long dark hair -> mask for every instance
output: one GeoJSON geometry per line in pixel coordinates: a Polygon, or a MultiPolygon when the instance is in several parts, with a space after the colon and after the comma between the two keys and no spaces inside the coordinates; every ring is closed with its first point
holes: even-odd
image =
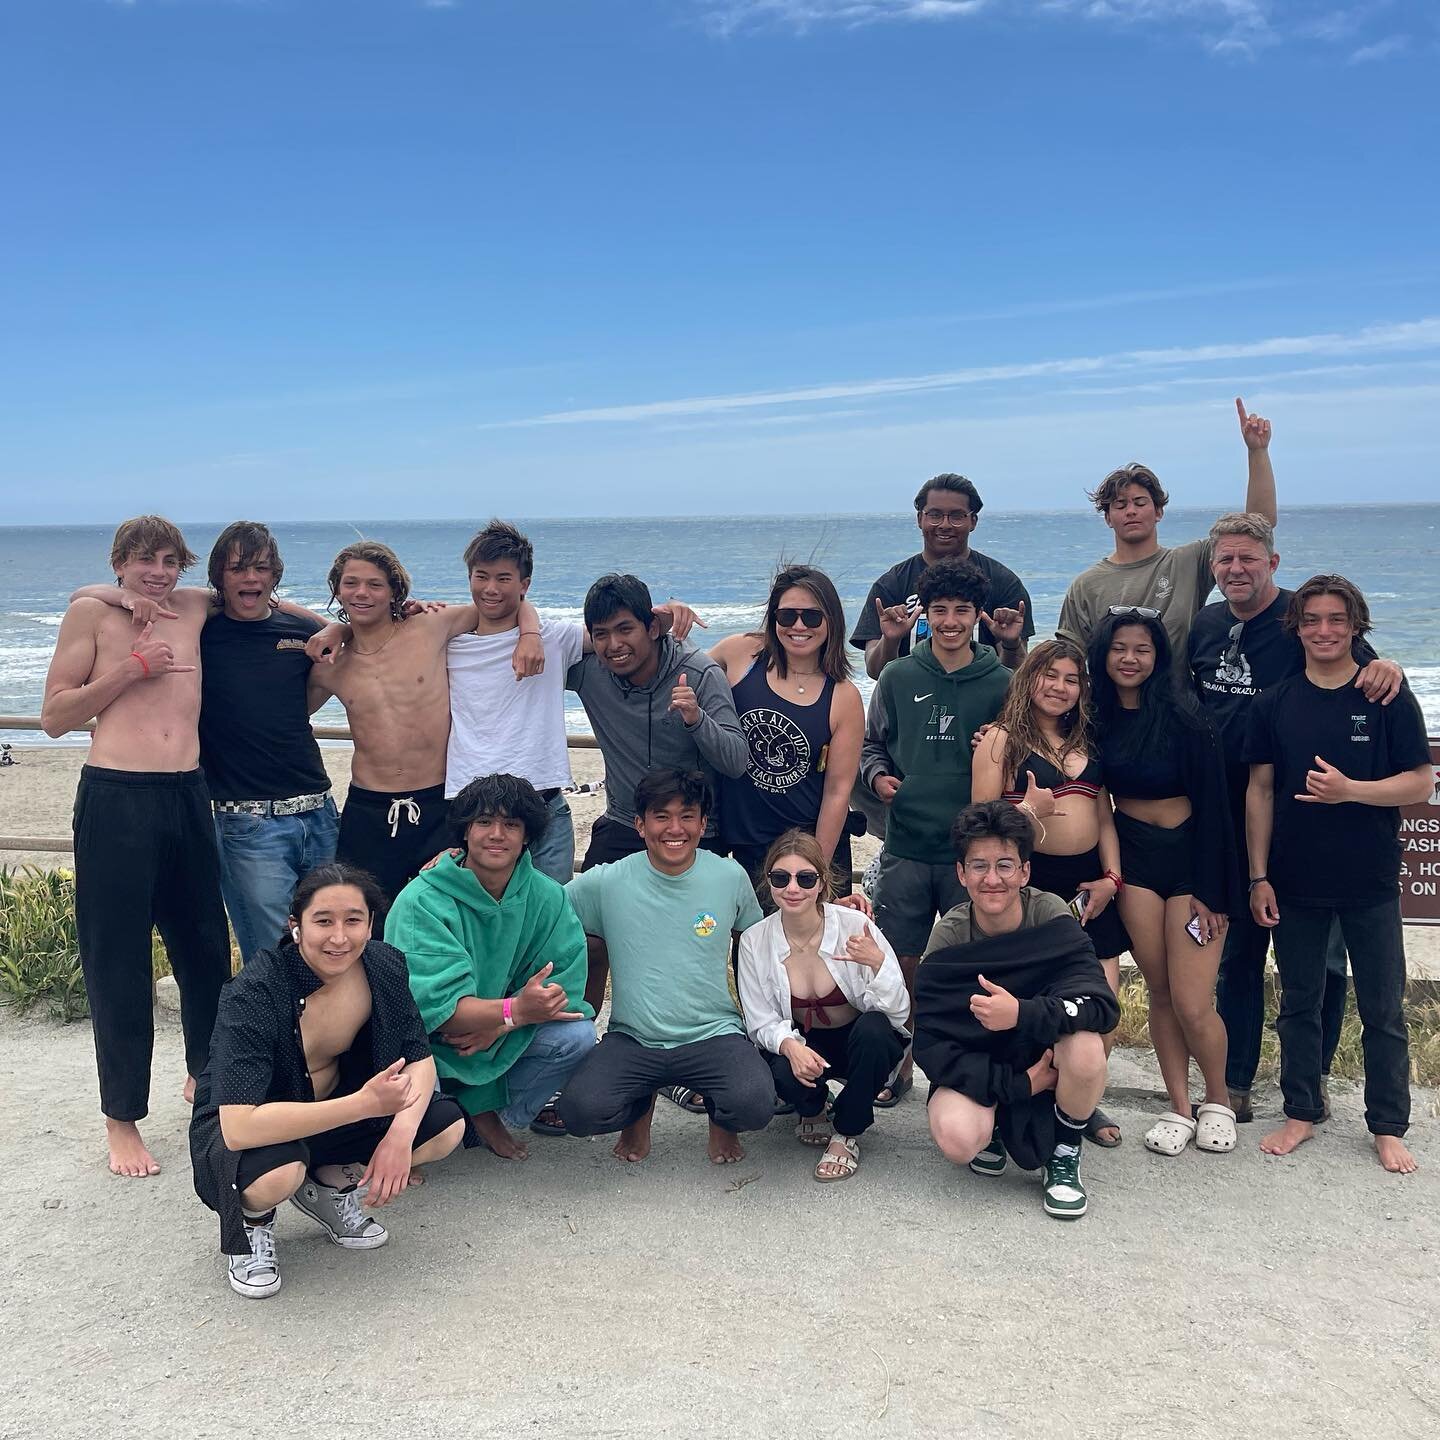
{"type": "Polygon", "coordinates": [[[846,642],[844,611],[835,585],[823,571],[804,564],[793,564],[782,567],[776,574],[767,599],[760,635],[768,668],[782,678],[786,677],[788,656],[779,638],[776,611],[785,592],[792,588],[804,588],[812,597],[826,618],[827,634],[821,658],[821,672],[834,681],[849,679],[851,662],[846,642]]]}
{"type": "Polygon", "coordinates": [[[1133,625],[1146,628],[1155,650],[1154,672],[1139,686],[1136,725],[1126,728],[1126,736],[1118,751],[1121,758],[1132,758],[1150,749],[1167,745],[1174,725],[1199,730],[1203,723],[1198,704],[1174,671],[1170,641],[1160,619],[1131,610],[1120,614],[1108,614],[1097,627],[1090,642],[1088,660],[1096,732],[1102,742],[1113,736],[1115,718],[1121,707],[1118,690],[1108,671],[1107,659],[1117,629],[1133,625]]]}
{"type": "MultiPolygon", "coordinates": [[[[298,921],[312,904],[317,893],[324,888],[343,885],[352,886],[359,890],[372,920],[382,913],[386,907],[384,895],[378,882],[367,870],[345,862],[336,861],[315,867],[302,877],[293,893],[290,909],[291,921],[298,921]]],[[[288,926],[278,941],[281,946],[294,942],[288,926]]]]}

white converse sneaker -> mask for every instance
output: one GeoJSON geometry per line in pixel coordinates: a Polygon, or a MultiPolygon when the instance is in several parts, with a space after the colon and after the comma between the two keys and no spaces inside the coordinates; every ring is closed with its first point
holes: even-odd
{"type": "Polygon", "coordinates": [[[388,1232],[378,1221],[364,1213],[360,1204],[363,1192],[355,1186],[339,1189],[324,1185],[308,1175],[303,1184],[290,1198],[290,1203],[325,1228],[332,1242],[345,1248],[369,1250],[382,1246],[388,1241],[388,1232]]]}
{"type": "Polygon", "coordinates": [[[281,1287],[274,1235],[274,1215],[272,1211],[269,1220],[255,1224],[245,1221],[245,1229],[251,1248],[250,1253],[228,1256],[228,1276],[231,1287],[239,1294],[247,1298],[264,1298],[278,1291],[281,1287]]]}

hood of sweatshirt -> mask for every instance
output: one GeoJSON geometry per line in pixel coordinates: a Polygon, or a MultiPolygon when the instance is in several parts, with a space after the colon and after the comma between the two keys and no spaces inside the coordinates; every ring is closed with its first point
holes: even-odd
{"type": "Polygon", "coordinates": [[[996,650],[977,641],[973,642],[974,655],[969,664],[954,671],[946,671],[932,653],[931,643],[928,638],[917,643],[910,654],[918,667],[948,683],[955,684],[965,684],[994,674],[1001,667],[996,650]]]}
{"type": "Polygon", "coordinates": [[[420,883],[481,918],[492,918],[507,908],[523,905],[534,871],[528,850],[523,849],[501,900],[496,901],[466,866],[447,853],[430,869],[422,870],[413,883],[420,883]]]}

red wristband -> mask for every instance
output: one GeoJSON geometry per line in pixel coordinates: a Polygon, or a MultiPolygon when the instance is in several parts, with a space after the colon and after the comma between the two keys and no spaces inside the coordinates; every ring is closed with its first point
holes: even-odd
{"type": "Polygon", "coordinates": [[[502,1016],[503,1022],[506,1028],[514,1028],[515,1023],[512,1012],[513,1001],[512,997],[506,996],[502,1002],[502,1016]]]}
{"type": "Polygon", "coordinates": [[[150,667],[144,657],[137,652],[132,650],[130,653],[130,658],[135,658],[141,664],[145,677],[149,679],[151,672],[150,667]]]}
{"type": "Polygon", "coordinates": [[[1112,870],[1105,870],[1102,877],[1109,879],[1115,886],[1118,894],[1124,887],[1124,883],[1120,875],[1112,870]]]}

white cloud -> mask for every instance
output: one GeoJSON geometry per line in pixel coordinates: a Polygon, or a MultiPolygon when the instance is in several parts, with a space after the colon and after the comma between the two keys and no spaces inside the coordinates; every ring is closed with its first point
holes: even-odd
{"type": "Polygon", "coordinates": [[[1407,36],[1400,34],[1394,34],[1374,43],[1356,49],[1350,56],[1350,64],[1358,64],[1383,60],[1400,54],[1408,49],[1409,42],[1407,36]]]}
{"type": "Polygon", "coordinates": [[[1284,357],[1360,355],[1440,349],[1440,316],[1415,321],[1373,326],[1349,333],[1335,332],[1198,346],[1132,350],[1094,357],[1063,357],[999,365],[985,365],[934,373],[815,384],[786,389],[697,396],[549,412],[485,425],[480,429],[506,429],[587,424],[625,424],[847,400],[888,399],[953,390],[974,385],[1050,378],[1119,375],[1145,369],[1284,357]]]}
{"type": "MultiPolygon", "coordinates": [[[[783,27],[803,33],[825,26],[852,28],[895,22],[943,22],[989,15],[1030,15],[1155,31],[1173,31],[1192,37],[1216,55],[1249,58],[1286,41],[1299,40],[1331,46],[1348,45],[1391,0],[1364,0],[1317,15],[1312,0],[694,0],[709,27],[724,36],[754,28],[783,27]]],[[[1384,59],[1404,49],[1403,37],[1393,37],[1354,51],[1351,61],[1384,59]]]]}

